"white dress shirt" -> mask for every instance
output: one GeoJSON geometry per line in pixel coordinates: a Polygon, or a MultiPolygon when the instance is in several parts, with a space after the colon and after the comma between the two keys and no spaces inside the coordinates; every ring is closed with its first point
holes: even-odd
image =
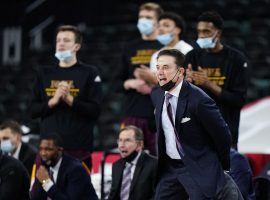
{"type": "Polygon", "coordinates": [[[62,161],[62,156],[54,167],[50,167],[50,169],[48,170],[52,171],[53,175],[53,180],[50,179],[50,180],[42,185],[43,188],[47,193],[49,190],[54,184],[55,183],[57,182],[57,178],[60,166],[62,161]]]}
{"type": "Polygon", "coordinates": [[[133,178],[134,174],[138,160],[141,154],[141,151],[139,151],[137,156],[136,157],[131,163],[132,163],[131,172],[131,181],[133,178]]]}
{"type": "MultiPolygon", "coordinates": [[[[162,112],[162,126],[164,133],[165,136],[166,152],[169,157],[173,159],[181,159],[181,158],[177,149],[176,144],[176,139],[174,131],[174,128],[171,123],[167,113],[166,100],[164,99],[163,107],[162,112]]],[[[174,124],[175,122],[175,118],[177,107],[178,100],[179,94],[180,91],[182,86],[182,82],[181,82],[170,92],[169,93],[173,96],[169,101],[171,105],[173,118],[174,124]]],[[[166,90],[165,95],[168,93],[166,90]]]]}
{"type": "Polygon", "coordinates": [[[21,149],[22,143],[20,143],[17,148],[15,152],[12,156],[16,159],[19,159],[19,154],[21,149]]]}

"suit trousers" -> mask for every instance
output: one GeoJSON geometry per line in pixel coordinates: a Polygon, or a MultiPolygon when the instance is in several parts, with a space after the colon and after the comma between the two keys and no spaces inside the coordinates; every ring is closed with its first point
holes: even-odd
{"type": "Polygon", "coordinates": [[[224,187],[223,187],[221,191],[219,191],[214,199],[215,200],[243,200],[243,198],[240,191],[238,187],[229,174],[225,173],[226,183],[224,187]]]}
{"type": "Polygon", "coordinates": [[[155,196],[154,200],[186,200],[190,199],[193,200],[198,200],[205,199],[203,194],[201,190],[193,180],[186,169],[185,165],[184,164],[181,160],[175,160],[168,157],[166,159],[166,163],[160,179],[157,185],[155,196]]]}
{"type": "Polygon", "coordinates": [[[225,173],[226,183],[222,189],[212,198],[207,198],[203,193],[198,185],[191,177],[184,164],[181,160],[176,160],[168,158],[166,159],[166,163],[160,179],[157,185],[155,196],[154,200],[214,200],[243,200],[241,193],[237,186],[233,180],[229,175],[225,173]]]}

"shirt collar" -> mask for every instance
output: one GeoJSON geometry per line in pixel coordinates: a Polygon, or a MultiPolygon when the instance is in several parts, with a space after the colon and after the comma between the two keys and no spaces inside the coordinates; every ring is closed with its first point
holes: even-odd
{"type": "Polygon", "coordinates": [[[58,172],[62,161],[62,156],[54,167],[50,167],[50,171],[51,170],[54,172],[58,172]]]}
{"type": "Polygon", "coordinates": [[[183,81],[181,81],[173,90],[169,92],[167,91],[166,90],[164,95],[167,95],[165,94],[169,93],[175,97],[177,97],[178,99],[179,95],[182,85],[183,81]]]}
{"type": "Polygon", "coordinates": [[[131,163],[134,165],[136,165],[140,156],[142,151],[139,151],[137,156],[136,157],[131,163]]]}
{"type": "Polygon", "coordinates": [[[17,159],[19,159],[19,154],[21,149],[22,143],[20,143],[17,148],[15,152],[12,156],[17,159]]]}

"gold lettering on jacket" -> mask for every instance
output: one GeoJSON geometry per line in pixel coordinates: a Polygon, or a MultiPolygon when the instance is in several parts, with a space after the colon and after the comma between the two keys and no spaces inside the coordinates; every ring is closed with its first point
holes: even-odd
{"type": "Polygon", "coordinates": [[[78,94],[80,90],[79,88],[75,88],[74,81],[72,80],[51,80],[50,86],[46,88],[45,87],[45,91],[47,95],[47,96],[51,97],[54,96],[55,93],[57,89],[60,82],[63,81],[67,82],[70,88],[70,94],[74,97],[76,97],[78,94]]]}
{"type": "MultiPolygon", "coordinates": [[[[223,86],[226,79],[226,78],[221,72],[221,68],[217,68],[203,67],[202,70],[206,72],[209,80],[212,82],[216,83],[216,85],[223,86]]],[[[196,85],[196,82],[195,83],[196,85]]]]}
{"type": "Polygon", "coordinates": [[[145,50],[137,50],[136,55],[132,57],[131,58],[131,62],[133,65],[138,64],[149,64],[151,60],[152,55],[158,50],[156,49],[147,49],[145,50]]]}

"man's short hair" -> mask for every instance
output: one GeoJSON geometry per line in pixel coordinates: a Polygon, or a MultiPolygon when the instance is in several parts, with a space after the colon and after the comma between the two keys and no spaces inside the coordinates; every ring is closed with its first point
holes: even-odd
{"type": "Polygon", "coordinates": [[[75,26],[71,25],[63,25],[61,26],[60,26],[57,28],[56,35],[60,32],[67,31],[73,32],[75,36],[75,43],[82,44],[83,40],[82,37],[83,39],[81,31],[75,26]]]}
{"type": "Polygon", "coordinates": [[[135,140],[138,141],[144,141],[144,135],[141,129],[135,126],[131,125],[127,126],[126,126],[120,130],[119,134],[119,136],[121,132],[128,130],[133,130],[135,134],[135,140]]]}
{"type": "Polygon", "coordinates": [[[43,135],[40,137],[40,142],[43,140],[51,140],[53,141],[55,146],[59,147],[63,147],[63,141],[61,137],[58,133],[54,132],[52,132],[50,133],[41,134],[43,135]]]}
{"type": "Polygon", "coordinates": [[[179,67],[183,67],[184,62],[185,58],[184,54],[179,51],[180,50],[174,49],[163,49],[165,50],[161,50],[158,54],[157,59],[162,56],[171,56],[175,58],[175,62],[178,68],[179,67]]]}
{"type": "Polygon", "coordinates": [[[158,19],[163,12],[164,12],[160,5],[156,3],[150,2],[146,3],[145,3],[140,6],[139,11],[144,10],[150,11],[154,11],[156,14],[156,15],[158,19]]]}
{"type": "Polygon", "coordinates": [[[4,121],[3,124],[2,122],[0,126],[0,130],[3,130],[9,128],[13,134],[18,134],[22,135],[23,133],[21,127],[21,125],[17,122],[13,120],[6,120],[8,121],[4,121]]]}
{"type": "Polygon", "coordinates": [[[163,19],[169,19],[173,21],[174,21],[174,22],[176,26],[177,27],[181,29],[181,31],[179,35],[179,36],[184,35],[182,34],[186,31],[185,30],[186,25],[184,20],[183,17],[182,17],[179,15],[173,12],[167,12],[163,13],[159,18],[159,21],[163,19]]]}
{"type": "Polygon", "coordinates": [[[215,11],[208,11],[203,13],[199,16],[197,21],[199,22],[203,21],[204,22],[212,22],[216,28],[221,29],[219,30],[223,30],[224,26],[224,22],[223,19],[220,14],[215,11]]]}

